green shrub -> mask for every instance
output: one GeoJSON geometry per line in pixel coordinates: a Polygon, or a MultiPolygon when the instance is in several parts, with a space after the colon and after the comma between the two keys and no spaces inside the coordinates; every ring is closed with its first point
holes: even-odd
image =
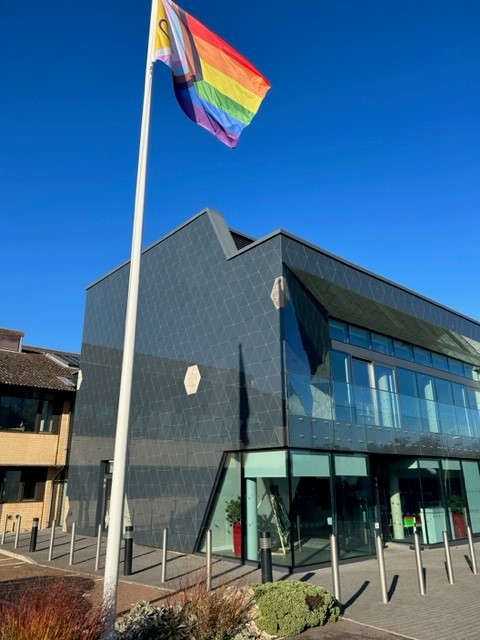
{"type": "Polygon", "coordinates": [[[147,602],[141,602],[133,606],[130,612],[117,619],[115,627],[116,631],[115,640],[184,640],[191,637],[194,620],[182,607],[164,606],[156,606],[147,602]]]}
{"type": "Polygon", "coordinates": [[[328,622],[334,622],[338,620],[341,612],[339,604],[331,594],[322,587],[316,586],[300,581],[279,581],[277,582],[253,586],[254,594],[259,608],[260,616],[256,623],[259,629],[271,635],[288,636],[297,635],[308,628],[323,625],[328,622]]]}

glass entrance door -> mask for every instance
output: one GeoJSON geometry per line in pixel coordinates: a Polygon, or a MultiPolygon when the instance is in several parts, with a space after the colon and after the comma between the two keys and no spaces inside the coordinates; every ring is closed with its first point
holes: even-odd
{"type": "Polygon", "coordinates": [[[367,473],[367,460],[365,456],[347,456],[335,455],[335,487],[337,530],[340,559],[350,558],[367,555],[374,553],[374,513],[370,479],[367,473]]]}
{"type": "Polygon", "coordinates": [[[298,451],[291,454],[292,486],[292,520],[294,535],[293,545],[295,566],[321,563],[330,561],[330,535],[332,531],[332,515],[330,473],[330,459],[328,454],[322,454],[298,451]]]}

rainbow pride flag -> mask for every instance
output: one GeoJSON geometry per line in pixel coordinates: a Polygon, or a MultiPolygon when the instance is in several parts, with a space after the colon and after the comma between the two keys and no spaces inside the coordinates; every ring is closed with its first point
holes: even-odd
{"type": "Polygon", "coordinates": [[[186,115],[231,148],[235,147],[243,128],[249,124],[258,110],[263,99],[270,86],[269,82],[250,62],[223,40],[170,0],[158,0],[158,7],[153,60],[161,60],[172,69],[175,94],[178,102],[186,115]]]}

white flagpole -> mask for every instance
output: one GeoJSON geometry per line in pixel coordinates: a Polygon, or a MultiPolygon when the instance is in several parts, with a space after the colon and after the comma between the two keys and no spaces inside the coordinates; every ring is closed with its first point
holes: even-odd
{"type": "Polygon", "coordinates": [[[122,530],[130,407],[137,313],[142,242],[150,115],[153,68],[153,52],[158,0],[152,0],[145,78],[145,82],[135,200],[130,269],[125,326],[124,344],[116,429],[112,482],[104,579],[103,605],[106,622],[105,638],[113,638],[116,612],[119,562],[122,530]]]}

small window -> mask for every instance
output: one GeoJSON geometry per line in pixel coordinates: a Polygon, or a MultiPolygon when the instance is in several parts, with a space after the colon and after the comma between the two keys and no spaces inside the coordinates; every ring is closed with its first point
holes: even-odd
{"type": "Polygon", "coordinates": [[[437,401],[441,403],[453,405],[453,396],[452,389],[450,381],[444,380],[445,379],[434,378],[435,384],[436,393],[437,401]]]}
{"type": "Polygon", "coordinates": [[[397,368],[396,372],[397,376],[397,382],[399,393],[403,395],[409,396],[418,397],[418,393],[417,382],[415,372],[405,369],[401,368],[397,368]]]}
{"type": "Polygon", "coordinates": [[[424,349],[414,346],[414,359],[416,363],[425,365],[432,366],[432,362],[431,353],[424,349]]]}
{"type": "Polygon", "coordinates": [[[414,360],[413,353],[413,349],[411,345],[394,339],[394,352],[397,357],[413,362],[414,360]]]}
{"type": "Polygon", "coordinates": [[[6,469],[4,472],[1,487],[1,500],[4,502],[15,502],[19,500],[20,491],[21,473],[21,469],[6,469]]]}
{"type": "Polygon", "coordinates": [[[433,367],[434,367],[439,370],[445,371],[449,371],[448,361],[447,357],[443,355],[435,353],[432,353],[432,361],[433,367]]]}
{"type": "Polygon", "coordinates": [[[53,394],[45,394],[43,399],[42,406],[40,424],[40,432],[52,432],[53,424],[53,407],[54,401],[53,394]]]}
{"type": "Polygon", "coordinates": [[[0,399],[0,429],[4,430],[27,431],[35,431],[35,423],[38,406],[38,397],[7,396],[3,394],[0,399]]]}
{"type": "Polygon", "coordinates": [[[43,500],[47,475],[47,469],[40,467],[26,467],[24,468],[15,468],[5,469],[0,477],[1,491],[1,500],[5,502],[32,501],[39,501],[43,500]]]}
{"type": "Polygon", "coordinates": [[[346,324],[342,322],[335,320],[330,319],[329,322],[329,327],[330,335],[331,339],[334,339],[343,342],[348,342],[348,328],[346,324]]]}
{"type": "Polygon", "coordinates": [[[350,326],[349,331],[350,342],[351,344],[370,349],[371,345],[370,332],[367,330],[356,327],[350,326]]]}
{"type": "Polygon", "coordinates": [[[463,407],[468,407],[468,402],[466,389],[463,385],[456,383],[452,382],[452,386],[454,401],[455,405],[463,407]]]}
{"type": "Polygon", "coordinates": [[[464,363],[464,372],[466,377],[473,380],[478,380],[478,373],[477,373],[472,365],[464,363]]]}
{"type": "Polygon", "coordinates": [[[382,335],[374,333],[371,334],[372,344],[372,350],[389,355],[394,355],[393,343],[392,339],[382,335]]]}
{"type": "Polygon", "coordinates": [[[464,372],[463,363],[460,361],[453,358],[448,358],[449,368],[450,372],[454,374],[464,376],[464,372]]]}
{"type": "Polygon", "coordinates": [[[343,352],[332,350],[331,355],[332,378],[337,381],[346,383],[350,382],[349,355],[343,352]]]}

